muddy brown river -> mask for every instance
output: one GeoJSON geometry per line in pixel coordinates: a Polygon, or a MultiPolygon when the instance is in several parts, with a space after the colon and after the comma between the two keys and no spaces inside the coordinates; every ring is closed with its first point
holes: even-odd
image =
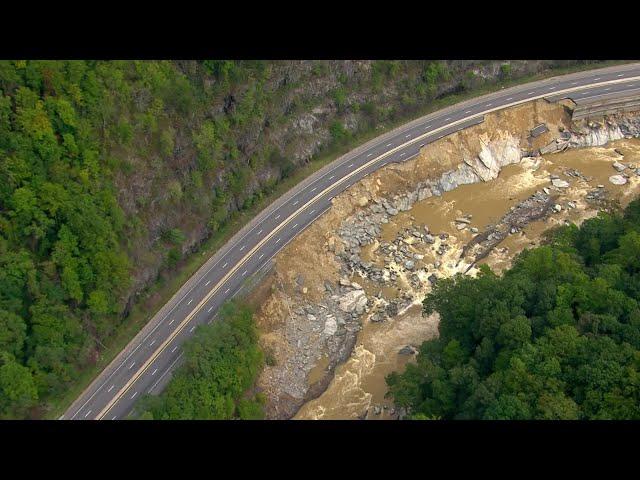
{"type": "MultiPolygon", "coordinates": [[[[576,169],[587,177],[587,181],[571,179],[571,187],[562,192],[562,200],[575,202],[578,207],[541,221],[533,222],[517,235],[510,235],[483,261],[499,272],[508,266],[513,255],[525,248],[538,244],[542,233],[549,228],[567,220],[577,222],[594,215],[596,210],[589,209],[584,200],[585,193],[602,185],[610,197],[618,199],[623,206],[639,192],[639,180],[633,173],[627,185],[617,186],[609,182],[609,177],[617,173],[612,166],[615,160],[640,165],[640,139],[615,141],[603,147],[571,150],[533,160],[524,159],[521,163],[505,167],[496,179],[489,182],[462,186],[439,197],[432,197],[415,204],[410,211],[400,213],[384,225],[381,237],[383,241],[392,241],[400,231],[416,225],[427,225],[432,233],[448,232],[456,253],[474,236],[467,227],[464,231],[457,230],[455,219],[464,215],[470,216],[471,226],[483,230],[487,225],[497,221],[513,206],[545,186],[550,186],[549,177],[553,173],[565,179],[563,172],[568,169],[576,169]]],[[[406,363],[415,359],[412,355],[400,355],[398,350],[407,345],[419,345],[424,341],[437,335],[437,314],[423,318],[418,300],[411,308],[386,322],[378,323],[364,322],[351,358],[336,369],[335,377],[325,392],[318,398],[305,404],[294,418],[299,419],[392,419],[392,400],[384,398],[387,391],[385,376],[391,372],[403,370],[406,363]],[[376,415],[373,411],[373,406],[379,406],[380,413],[376,415]]],[[[378,243],[362,248],[362,259],[383,265],[376,250],[378,243]]],[[[351,279],[361,284],[369,297],[381,290],[380,286],[360,277],[351,279]]],[[[321,377],[328,362],[321,362],[312,370],[310,382],[321,377]]],[[[383,286],[384,298],[392,298],[401,293],[396,286],[383,286]]],[[[452,274],[451,265],[444,262],[438,273],[443,277],[452,274]]],[[[433,262],[433,257],[426,252],[424,263],[433,262]]]]}

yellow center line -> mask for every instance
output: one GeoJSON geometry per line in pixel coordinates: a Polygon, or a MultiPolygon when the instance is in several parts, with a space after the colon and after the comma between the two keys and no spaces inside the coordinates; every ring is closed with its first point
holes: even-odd
{"type": "Polygon", "coordinates": [[[210,291],[204,298],[185,318],[175,329],[171,334],[154,352],[149,358],[107,404],[95,418],[100,419],[104,417],[112,407],[127,391],[131,386],[147,369],[166,347],[182,330],[188,323],[202,308],[231,276],[241,268],[251,256],[277,233],[283,229],[289,222],[312,203],[318,200],[329,191],[346,182],[353,176],[374,163],[412,144],[420,141],[427,137],[452,126],[462,123],[472,118],[520,104],[550,96],[557,96],[559,94],[607,84],[614,84],[627,82],[636,79],[640,79],[640,77],[626,77],[628,78],[607,81],[555,91],[552,95],[547,93],[540,95],[523,99],[504,105],[485,110],[440,127],[402,144],[374,158],[340,179],[338,182],[326,188],[300,207],[282,222],[245,255],[210,291]]]}

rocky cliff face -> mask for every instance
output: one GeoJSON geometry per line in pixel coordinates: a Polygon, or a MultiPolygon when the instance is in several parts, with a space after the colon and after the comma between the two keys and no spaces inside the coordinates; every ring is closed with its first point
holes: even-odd
{"type": "Polygon", "coordinates": [[[600,121],[593,121],[581,120],[573,124],[570,130],[564,130],[560,132],[560,136],[540,149],[540,153],[553,153],[566,150],[568,148],[592,147],[601,146],[613,141],[625,138],[637,138],[640,134],[640,118],[632,114],[621,114],[623,115],[612,116],[600,121]]]}

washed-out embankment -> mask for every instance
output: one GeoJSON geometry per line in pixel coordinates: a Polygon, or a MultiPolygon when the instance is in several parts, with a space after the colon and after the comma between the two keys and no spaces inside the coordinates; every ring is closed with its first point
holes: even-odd
{"type": "Polygon", "coordinates": [[[475,276],[479,260],[499,271],[508,266],[515,253],[539,242],[542,231],[567,221],[581,222],[615,199],[624,203],[636,191],[640,180],[634,163],[640,160],[640,114],[610,116],[600,122],[572,122],[568,108],[541,100],[486,115],[485,122],[426,146],[415,159],[382,168],[335,198],[330,209],[276,256],[273,271],[253,293],[253,301],[260,304],[256,316],[268,362],[257,383],[267,398],[267,418],[398,418],[404,412],[397,412],[385,394],[384,376],[412,359],[418,344],[437,334],[437,315],[422,317],[420,303],[436,281],[459,272],[475,276]],[[530,136],[531,129],[544,122],[549,130],[536,138],[530,136]]]}

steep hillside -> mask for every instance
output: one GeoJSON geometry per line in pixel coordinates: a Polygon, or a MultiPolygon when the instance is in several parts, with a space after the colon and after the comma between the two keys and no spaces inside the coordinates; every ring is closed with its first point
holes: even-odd
{"type": "Polygon", "coordinates": [[[362,134],[414,115],[445,94],[476,89],[485,84],[567,65],[571,62],[531,62],[261,61],[1,61],[0,70],[0,418],[41,417],[49,399],[59,397],[99,355],[125,321],[137,295],[162,275],[172,275],[185,255],[274,188],[279,181],[322,152],[362,134]]]}

